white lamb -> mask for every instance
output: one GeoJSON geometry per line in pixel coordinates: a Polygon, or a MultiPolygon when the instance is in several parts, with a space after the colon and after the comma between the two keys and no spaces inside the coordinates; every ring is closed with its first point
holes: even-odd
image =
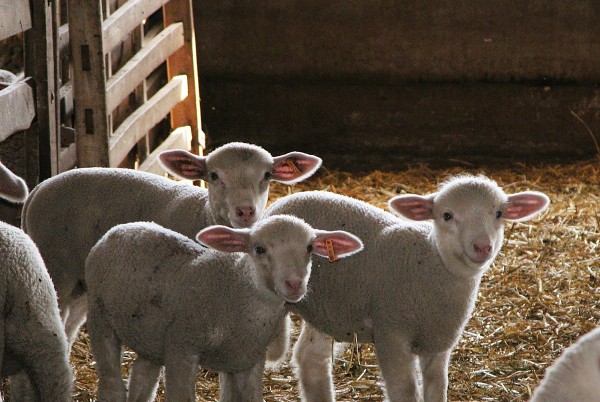
{"type": "Polygon", "coordinates": [[[552,366],[547,369],[543,380],[534,392],[530,402],[600,402],[600,326],[580,338],[575,343],[565,350],[552,366]]]}
{"type": "Polygon", "coordinates": [[[445,401],[447,397],[447,371],[449,358],[473,309],[481,277],[498,253],[502,244],[504,220],[523,221],[545,210],[550,199],[538,191],[506,195],[495,182],[484,177],[462,176],[451,179],[442,185],[437,193],[425,196],[401,195],[390,200],[389,207],[406,218],[417,221],[433,220],[433,222],[409,222],[356,199],[324,192],[304,192],[281,198],[268,209],[265,215],[290,214],[328,230],[346,229],[364,240],[365,250],[354,258],[342,261],[336,270],[322,270],[317,263],[309,284],[309,297],[294,305],[289,305],[289,310],[298,313],[307,321],[295,348],[294,356],[297,363],[301,394],[305,401],[333,401],[331,339],[348,342],[356,336],[359,342],[373,342],[376,349],[388,401],[445,401]],[[422,373],[422,390],[417,381],[417,369],[422,373]]]}
{"type": "MultiPolygon", "coordinates": [[[[0,373],[2,377],[10,376],[12,401],[71,401],[72,374],[68,359],[66,336],[60,318],[55,291],[42,259],[35,245],[23,231],[0,221],[0,308],[2,312],[0,319],[0,373]]],[[[24,182],[0,163],[0,197],[13,202],[23,202],[27,195],[27,188],[24,182]]]]}
{"type": "Polygon", "coordinates": [[[217,149],[204,158],[182,150],[166,151],[160,155],[160,160],[168,171],[181,178],[192,180],[202,179],[208,181],[208,190],[184,184],[156,175],[128,169],[86,168],[65,172],[43,182],[34,189],[24,205],[22,216],[22,227],[38,246],[45,261],[59,297],[59,305],[70,344],[75,340],[87,310],[85,293],[84,264],[90,249],[109,229],[118,224],[139,221],[152,221],[192,238],[200,229],[215,224],[237,227],[249,227],[261,216],[267,201],[270,180],[274,180],[289,184],[300,181],[312,175],[321,164],[321,158],[295,151],[277,158],[258,146],[241,143],[231,143],[217,149]]]}
{"type": "Polygon", "coordinates": [[[198,364],[220,372],[221,401],[262,401],[262,375],[267,347],[283,321],[285,301],[295,303],[304,296],[311,269],[311,254],[328,255],[327,247],[334,247],[342,258],[362,250],[361,240],[344,231],[326,232],[313,229],[301,220],[290,216],[278,216],[259,221],[252,229],[235,229],[222,226],[212,226],[201,231],[196,240],[219,251],[210,250],[177,233],[152,223],[141,222],[119,225],[109,231],[90,252],[86,265],[89,311],[88,328],[99,375],[99,401],[125,401],[127,392],[121,378],[121,345],[125,344],[139,354],[130,377],[128,400],[142,401],[153,400],[161,367],[165,365],[166,401],[195,401],[194,386],[198,364]]]}

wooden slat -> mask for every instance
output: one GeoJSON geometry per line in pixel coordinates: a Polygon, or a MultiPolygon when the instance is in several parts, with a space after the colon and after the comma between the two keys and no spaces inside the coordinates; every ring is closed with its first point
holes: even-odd
{"type": "Polygon", "coordinates": [[[65,125],[61,125],[60,130],[61,143],[61,147],[66,147],[73,143],[75,143],[75,129],[72,128],[65,125]]]}
{"type": "Polygon", "coordinates": [[[0,0],[0,40],[4,39],[29,29],[32,27],[30,4],[28,0],[0,0]]]}
{"type": "Polygon", "coordinates": [[[110,139],[110,166],[115,167],[119,165],[125,158],[129,152],[135,145],[145,134],[149,130],[164,118],[174,106],[188,95],[186,75],[175,77],[144,104],[140,107],[121,124],[110,139]]]}
{"type": "Polygon", "coordinates": [[[59,155],[59,170],[58,168],[59,173],[66,171],[75,167],[77,157],[76,146],[74,143],[66,147],[61,148],[59,155]]]}
{"type": "Polygon", "coordinates": [[[109,133],[108,116],[104,94],[106,90],[105,79],[106,68],[104,54],[102,48],[102,37],[98,34],[102,28],[101,1],[89,1],[69,0],[68,6],[70,11],[69,16],[70,39],[72,52],[73,76],[73,86],[76,98],[74,104],[76,117],[75,122],[77,149],[77,163],[78,167],[103,166],[109,166],[108,144],[107,137],[109,133]]]}
{"type": "Polygon", "coordinates": [[[142,20],[148,17],[162,6],[170,0],[129,0],[127,3],[120,7],[104,21],[103,26],[104,48],[104,52],[107,53],[120,43],[125,36],[129,35],[132,30],[142,22],[142,20]]]}
{"type": "Polygon", "coordinates": [[[155,69],[166,60],[166,58],[183,45],[183,24],[177,23],[166,28],[149,43],[147,44],[113,76],[108,80],[106,88],[107,110],[112,111],[155,69]]]}
{"type": "Polygon", "coordinates": [[[66,121],[73,113],[74,107],[73,90],[72,83],[73,82],[69,81],[62,86],[59,91],[60,97],[59,96],[60,101],[61,113],[60,118],[62,122],[66,121]]]}
{"type": "Polygon", "coordinates": [[[201,130],[200,101],[196,52],[196,46],[193,19],[193,11],[192,0],[172,0],[163,7],[164,19],[166,25],[176,22],[182,22],[184,26],[184,38],[185,44],[167,60],[168,78],[185,73],[188,79],[189,94],[187,98],[176,106],[171,113],[171,127],[190,126],[192,131],[192,152],[201,155],[205,145],[205,140],[204,135],[201,130]]]}
{"type": "Polygon", "coordinates": [[[60,156],[61,146],[61,140],[60,136],[61,130],[61,117],[60,94],[60,89],[62,85],[61,74],[61,58],[59,48],[59,39],[58,32],[60,25],[60,1],[53,1],[51,4],[51,18],[52,22],[51,26],[52,38],[52,50],[53,58],[52,60],[48,60],[49,68],[54,70],[54,81],[53,86],[55,91],[54,108],[54,130],[55,136],[52,141],[51,151],[53,155],[54,161],[52,168],[52,174],[54,175],[59,173],[60,156]]]}
{"type": "Polygon", "coordinates": [[[59,53],[64,56],[66,57],[69,53],[70,49],[69,44],[69,29],[68,24],[64,24],[59,28],[58,35],[58,45],[59,53]]]}
{"type": "Polygon", "coordinates": [[[149,155],[139,167],[138,170],[140,170],[161,175],[165,172],[158,160],[158,157],[161,152],[171,149],[184,149],[189,151],[191,147],[192,132],[190,126],[184,126],[176,129],[149,155]]]}
{"type": "MultiPolygon", "coordinates": [[[[154,130],[150,130],[138,143],[136,149],[136,160],[145,160],[149,155],[152,149],[151,135],[154,130]]],[[[142,24],[132,31],[132,43],[133,47],[138,53],[150,39],[147,40],[145,34],[146,29],[142,24]]],[[[136,88],[133,93],[138,104],[138,105],[146,102],[148,98],[147,81],[146,77],[136,88]]]]}
{"type": "Polygon", "coordinates": [[[29,128],[35,116],[35,103],[32,88],[26,82],[20,81],[0,91],[0,116],[4,116],[0,120],[0,143],[16,132],[25,130],[29,128]]]}

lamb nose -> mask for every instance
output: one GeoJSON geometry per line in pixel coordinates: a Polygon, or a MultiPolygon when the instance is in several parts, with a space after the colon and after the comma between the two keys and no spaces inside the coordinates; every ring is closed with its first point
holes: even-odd
{"type": "Polygon", "coordinates": [[[255,215],[255,208],[251,207],[236,207],[236,213],[238,217],[249,218],[255,215]]]}
{"type": "Polygon", "coordinates": [[[479,244],[475,243],[474,246],[474,248],[477,253],[484,254],[489,254],[491,250],[491,245],[487,244],[479,244]]]}
{"type": "Polygon", "coordinates": [[[285,285],[287,289],[288,290],[295,293],[298,292],[302,284],[302,281],[300,280],[286,280],[285,283],[285,285]]]}

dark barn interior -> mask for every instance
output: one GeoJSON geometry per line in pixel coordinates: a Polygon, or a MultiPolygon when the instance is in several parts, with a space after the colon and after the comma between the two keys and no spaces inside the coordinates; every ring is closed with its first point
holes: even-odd
{"type": "Polygon", "coordinates": [[[468,0],[459,2],[411,1],[306,1],[245,3],[218,1],[196,4],[195,21],[202,99],[203,126],[211,146],[249,138],[273,152],[283,153],[295,147],[323,156],[327,168],[361,170],[394,168],[409,162],[428,160],[437,163],[455,158],[471,161],[567,159],[588,158],[598,153],[596,136],[600,129],[598,20],[600,5],[592,1],[572,3],[540,1],[517,3],[504,1],[482,2],[468,0]]]}

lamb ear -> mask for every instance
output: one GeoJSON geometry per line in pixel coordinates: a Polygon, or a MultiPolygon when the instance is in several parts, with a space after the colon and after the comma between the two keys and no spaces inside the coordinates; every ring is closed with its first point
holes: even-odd
{"type": "Polygon", "coordinates": [[[313,253],[323,257],[327,257],[331,263],[341,258],[344,258],[352,255],[362,250],[363,248],[363,244],[360,238],[350,233],[343,231],[326,231],[316,230],[316,238],[313,242],[313,253]]]}
{"type": "Polygon", "coordinates": [[[550,200],[544,193],[533,191],[527,191],[514,194],[508,196],[508,201],[503,216],[504,219],[519,222],[528,220],[546,210],[549,206],[550,200]]]}
{"type": "Polygon", "coordinates": [[[416,221],[420,221],[429,219],[433,219],[433,206],[434,200],[436,193],[425,196],[410,194],[397,196],[389,200],[388,205],[391,211],[396,213],[408,219],[416,221]]]}
{"type": "Polygon", "coordinates": [[[322,159],[316,156],[300,152],[291,152],[287,154],[273,158],[274,160],[272,171],[272,180],[278,181],[290,185],[304,180],[314,174],[321,165],[322,163],[322,159]]]}
{"type": "Polygon", "coordinates": [[[27,198],[28,190],[24,180],[13,173],[0,162],[0,197],[12,202],[21,203],[27,198]]]}
{"type": "Polygon", "coordinates": [[[184,150],[168,150],[160,153],[159,156],[159,161],[165,170],[171,174],[181,179],[188,180],[198,180],[206,178],[207,170],[206,158],[198,156],[184,150]]]}
{"type": "Polygon", "coordinates": [[[220,251],[227,252],[245,252],[249,251],[250,234],[248,229],[235,229],[224,226],[219,225],[215,226],[211,226],[202,230],[197,234],[196,239],[199,243],[220,251]]]}

